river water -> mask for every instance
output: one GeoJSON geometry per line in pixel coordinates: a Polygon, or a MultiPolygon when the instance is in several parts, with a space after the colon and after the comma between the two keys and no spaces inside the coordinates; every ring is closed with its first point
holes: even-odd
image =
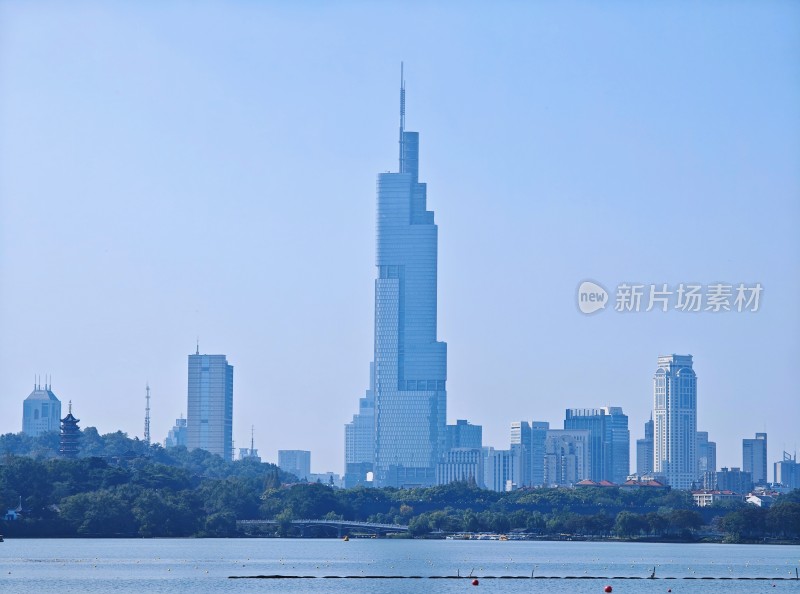
{"type": "Polygon", "coordinates": [[[0,593],[38,594],[103,593],[111,592],[181,594],[275,592],[301,593],[346,592],[401,592],[411,594],[441,592],[601,593],[610,584],[615,594],[660,592],[722,594],[791,592],[800,594],[800,581],[774,578],[793,578],[800,563],[800,546],[611,543],[607,542],[437,541],[376,539],[328,540],[305,539],[12,539],[0,544],[0,593]],[[317,576],[313,579],[230,579],[230,576],[278,575],[317,576]],[[326,576],[418,576],[422,579],[322,579],[326,576]],[[428,579],[432,576],[468,576],[478,576],[479,586],[472,586],[472,579],[428,579]],[[771,578],[766,580],[684,579],[705,577],[722,578],[771,578]],[[619,579],[625,577],[648,578],[655,565],[657,579],[619,579]],[[529,579],[496,579],[487,576],[523,576],[529,579]],[[604,579],[563,579],[596,576],[604,579]]]}

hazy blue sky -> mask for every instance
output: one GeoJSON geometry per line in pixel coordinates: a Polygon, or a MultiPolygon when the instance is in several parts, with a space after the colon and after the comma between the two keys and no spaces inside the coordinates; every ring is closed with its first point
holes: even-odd
{"type": "Polygon", "coordinates": [[[187,359],[199,335],[201,352],[226,354],[234,367],[234,434],[237,448],[248,441],[252,423],[262,458],[276,462],[278,449],[311,449],[313,471],[342,470],[343,430],[366,386],[372,351],[375,175],[397,167],[398,63],[406,61],[407,128],[421,133],[421,174],[439,225],[439,336],[449,344],[448,419],[466,418],[484,426],[484,443],[507,448],[510,421],[536,418],[560,428],[566,407],[622,406],[630,418],[631,440],[641,437],[652,406],[652,379],[659,353],[693,354],[698,377],[699,427],[718,443],[718,464],[741,466],[741,438],[768,431],[770,464],[800,441],[800,314],[800,4],[793,2],[374,3],[370,2],[46,2],[0,1],[0,372],[1,432],[17,432],[35,374],[52,374],[53,390],[87,426],[142,436],[145,381],[152,386],[152,436],[160,441],[186,407],[187,359]],[[763,283],[758,313],[578,313],[575,289],[587,277],[613,290],[619,283],[763,283]]]}

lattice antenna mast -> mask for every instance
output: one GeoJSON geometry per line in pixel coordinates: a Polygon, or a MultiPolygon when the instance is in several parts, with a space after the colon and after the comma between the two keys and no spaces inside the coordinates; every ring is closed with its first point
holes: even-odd
{"type": "Polygon", "coordinates": [[[146,406],[145,410],[144,433],[144,439],[145,443],[149,446],[151,442],[150,429],[150,394],[149,381],[146,386],[146,406]]]}
{"type": "Polygon", "coordinates": [[[405,91],[403,69],[403,62],[401,62],[400,99],[400,117],[399,140],[399,172],[404,173],[404,139],[405,117],[405,91]]]}
{"type": "Polygon", "coordinates": [[[251,447],[250,449],[251,455],[255,455],[253,454],[254,450],[254,425],[251,425],[251,447]]]}

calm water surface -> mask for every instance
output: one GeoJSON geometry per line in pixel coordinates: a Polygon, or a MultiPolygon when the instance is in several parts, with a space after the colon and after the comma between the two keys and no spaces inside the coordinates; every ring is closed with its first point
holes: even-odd
{"type": "Polygon", "coordinates": [[[619,580],[617,576],[648,576],[655,565],[657,577],[793,577],[800,564],[800,546],[636,544],[629,543],[371,540],[221,539],[121,540],[117,539],[9,540],[0,544],[0,593],[42,594],[96,593],[100,592],[194,594],[225,592],[315,592],[401,592],[411,594],[443,592],[601,593],[606,584],[612,585],[615,593],[656,592],[720,594],[793,592],[800,594],[800,581],[668,580],[619,580]],[[275,574],[313,576],[396,575],[421,577],[471,574],[478,576],[606,576],[603,580],[483,579],[476,589],[469,580],[391,579],[368,580],[328,579],[234,580],[228,576],[275,574]]]}

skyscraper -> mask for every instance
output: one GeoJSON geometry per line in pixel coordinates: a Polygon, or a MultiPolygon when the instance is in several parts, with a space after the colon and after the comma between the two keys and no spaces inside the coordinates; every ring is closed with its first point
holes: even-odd
{"type": "Polygon", "coordinates": [[[476,449],[480,450],[482,447],[482,426],[469,423],[467,420],[457,420],[455,425],[446,425],[446,450],[457,448],[460,449],[476,449]]]}
{"type": "Polygon", "coordinates": [[[32,392],[23,402],[23,421],[22,430],[25,434],[35,437],[49,431],[58,431],[60,427],[61,403],[52,391],[51,386],[46,382],[43,388],[37,381],[32,392]]]}
{"type": "Polygon", "coordinates": [[[567,409],[563,429],[573,430],[578,429],[589,431],[589,478],[598,482],[604,480],[620,484],[624,483],[630,471],[630,436],[628,426],[628,418],[623,412],[621,407],[604,407],[596,409],[567,409]]]}
{"type": "Polygon", "coordinates": [[[697,382],[691,355],[676,355],[658,356],[658,366],[654,378],[654,472],[664,476],[671,487],[677,489],[690,489],[697,473],[697,382]]]}
{"type": "Polygon", "coordinates": [[[187,448],[191,450],[199,448],[220,456],[225,460],[232,460],[233,449],[232,432],[233,400],[233,366],[228,363],[225,355],[200,355],[199,348],[195,354],[188,356],[187,448]]]}
{"type": "Polygon", "coordinates": [[[636,475],[643,476],[653,472],[654,456],[654,423],[652,418],[645,423],[644,430],[645,435],[643,439],[638,439],[636,443],[637,461],[637,468],[636,475]]]}
{"type": "Polygon", "coordinates": [[[437,341],[437,281],[438,231],[432,211],[426,209],[426,184],[419,182],[419,134],[405,130],[405,90],[401,72],[399,150],[399,173],[379,173],[377,181],[377,215],[373,389],[374,403],[374,470],[376,486],[399,486],[430,485],[435,482],[435,469],[445,449],[446,397],[446,343],[437,341]]]}
{"type": "Polygon", "coordinates": [[[375,444],[375,411],[374,388],[374,363],[370,363],[370,387],[359,401],[359,412],[353,416],[352,421],[345,425],[345,465],[344,484],[345,488],[350,488],[366,483],[368,473],[372,473],[374,466],[375,444]]]}
{"type": "Polygon", "coordinates": [[[754,484],[759,485],[767,484],[767,433],[756,433],[754,439],[748,438],[743,439],[743,461],[742,470],[750,473],[754,484]]]}
{"type": "Polygon", "coordinates": [[[526,421],[516,421],[511,423],[510,449],[514,454],[514,467],[513,471],[514,481],[519,488],[531,486],[532,439],[532,433],[530,424],[526,421]]]}
{"type": "Polygon", "coordinates": [[[699,481],[705,477],[706,473],[716,473],[716,443],[708,440],[708,432],[702,431],[697,431],[697,453],[698,467],[697,476],[699,481]]]}

